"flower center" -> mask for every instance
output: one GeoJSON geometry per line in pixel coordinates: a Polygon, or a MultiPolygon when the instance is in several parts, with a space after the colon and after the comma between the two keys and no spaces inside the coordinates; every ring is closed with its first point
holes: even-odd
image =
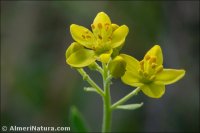
{"type": "Polygon", "coordinates": [[[163,67],[162,65],[158,65],[157,62],[157,57],[148,55],[147,54],[141,62],[140,60],[140,65],[139,74],[144,78],[140,79],[143,81],[141,82],[148,83],[152,82],[155,79],[156,75],[157,74],[163,71],[163,67]]]}
{"type": "Polygon", "coordinates": [[[99,23],[97,24],[92,24],[91,26],[93,31],[94,37],[95,35],[96,44],[94,45],[94,49],[97,53],[98,54],[104,53],[105,52],[111,49],[111,46],[109,44],[111,43],[112,37],[111,39],[112,33],[112,28],[111,24],[107,23],[99,23]]]}

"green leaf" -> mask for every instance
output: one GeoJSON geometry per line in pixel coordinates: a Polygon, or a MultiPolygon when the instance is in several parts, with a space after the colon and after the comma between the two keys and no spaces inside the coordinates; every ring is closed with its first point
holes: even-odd
{"type": "Polygon", "coordinates": [[[70,114],[70,118],[71,130],[74,132],[89,132],[88,127],[82,115],[77,109],[74,105],[72,108],[71,106],[70,114]]]}
{"type": "Polygon", "coordinates": [[[128,110],[134,110],[140,108],[143,104],[143,102],[139,104],[130,104],[117,106],[116,110],[117,109],[121,109],[128,110]]]}

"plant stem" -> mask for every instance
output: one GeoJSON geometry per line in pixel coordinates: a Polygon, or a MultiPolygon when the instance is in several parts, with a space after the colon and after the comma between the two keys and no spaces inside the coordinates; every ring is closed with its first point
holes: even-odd
{"type": "Polygon", "coordinates": [[[103,98],[104,96],[104,92],[102,90],[90,77],[82,68],[76,70],[82,75],[83,79],[87,81],[92,87],[96,89],[97,93],[99,93],[103,98]]]}
{"type": "Polygon", "coordinates": [[[103,73],[103,69],[95,62],[94,64],[97,71],[101,73],[102,74],[103,73]]]}
{"type": "Polygon", "coordinates": [[[103,118],[102,131],[103,133],[108,132],[110,131],[111,125],[112,114],[111,105],[110,87],[110,81],[111,83],[110,79],[111,80],[107,66],[103,63],[102,62],[103,68],[103,83],[105,95],[104,94],[103,101],[104,104],[103,109],[104,107],[103,112],[103,118]]]}
{"type": "Polygon", "coordinates": [[[132,96],[137,95],[137,94],[140,90],[140,87],[139,87],[135,89],[124,97],[112,105],[111,108],[112,110],[116,108],[118,106],[124,103],[132,97],[132,96]]]}

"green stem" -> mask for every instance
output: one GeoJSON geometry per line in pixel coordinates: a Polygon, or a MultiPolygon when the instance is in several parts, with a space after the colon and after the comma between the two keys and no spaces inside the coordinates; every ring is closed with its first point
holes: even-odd
{"type": "Polygon", "coordinates": [[[108,132],[110,131],[111,125],[112,114],[111,105],[110,87],[111,80],[107,66],[105,64],[101,64],[103,65],[103,82],[104,90],[105,94],[103,98],[104,105],[103,114],[103,118],[102,131],[103,133],[108,132]]]}
{"type": "Polygon", "coordinates": [[[124,103],[132,97],[132,96],[137,95],[137,94],[140,90],[140,87],[139,87],[135,89],[124,97],[112,105],[111,108],[112,110],[116,108],[118,106],[124,103]]]}
{"type": "Polygon", "coordinates": [[[99,93],[103,98],[104,96],[104,92],[102,90],[90,77],[82,68],[76,70],[82,75],[83,79],[87,81],[92,87],[96,89],[97,93],[99,93]]]}
{"type": "Polygon", "coordinates": [[[103,73],[103,69],[95,62],[94,64],[97,71],[101,73],[102,75],[103,73]]]}

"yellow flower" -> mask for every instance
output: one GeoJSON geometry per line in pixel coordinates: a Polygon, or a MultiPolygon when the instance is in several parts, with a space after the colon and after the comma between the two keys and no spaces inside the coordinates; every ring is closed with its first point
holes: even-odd
{"type": "Polygon", "coordinates": [[[163,69],[163,58],[162,51],[159,45],[156,45],[148,51],[144,57],[144,59],[140,62],[136,59],[130,56],[125,54],[121,54],[120,56],[123,57],[127,64],[126,67],[126,71],[122,78],[121,78],[124,83],[134,87],[140,87],[140,88],[143,92],[145,94],[150,97],[155,98],[159,98],[164,94],[165,90],[165,85],[171,84],[177,81],[182,78],[185,74],[185,70],[169,69],[163,69]]]}
{"type": "Polygon", "coordinates": [[[70,30],[72,37],[76,42],[72,43],[66,52],[66,62],[70,65],[74,67],[84,67],[89,65],[95,61],[95,60],[99,60],[105,63],[109,60],[111,55],[113,51],[113,49],[120,47],[124,42],[129,30],[127,26],[125,25],[119,26],[115,24],[112,24],[110,19],[108,15],[103,12],[99,12],[101,13],[98,13],[94,20],[92,26],[91,24],[92,31],[82,26],[81,26],[74,24],[70,25],[70,30]]]}

